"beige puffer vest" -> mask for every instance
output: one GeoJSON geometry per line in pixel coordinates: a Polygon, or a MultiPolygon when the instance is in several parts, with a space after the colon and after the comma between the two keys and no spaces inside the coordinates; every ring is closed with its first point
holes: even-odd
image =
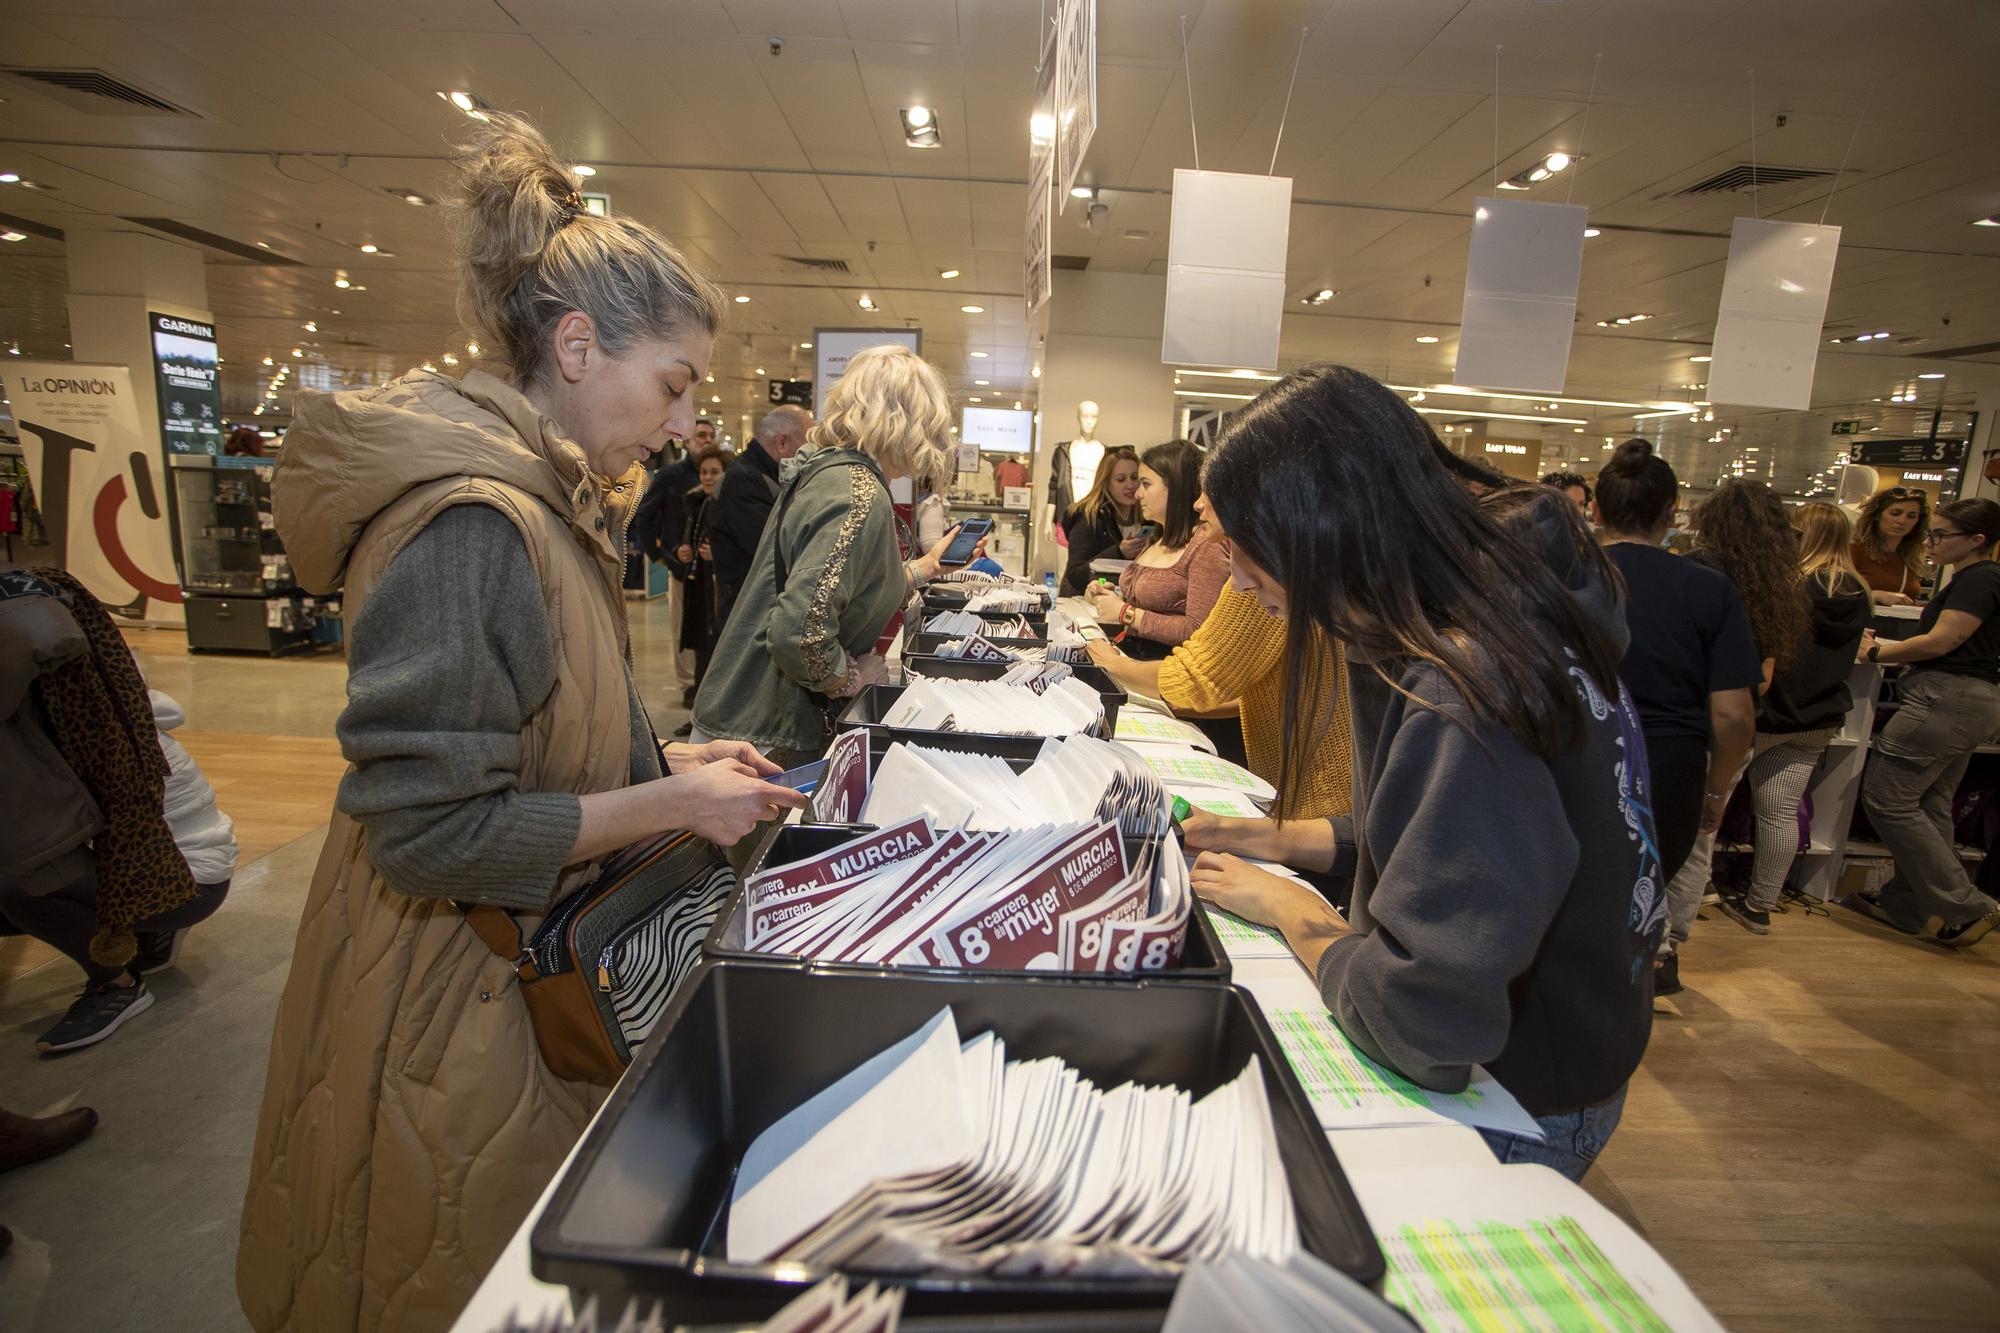
{"type": "MultiPolygon", "coordinates": [[[[237,1282],[243,1309],[257,1330],[442,1330],[449,1326],[556,1170],[607,1090],[557,1079],[546,1070],[510,967],[481,943],[452,904],[397,894],[371,868],[363,829],[336,811],[314,876],[277,1020],[241,1229],[237,1282]]],[[[445,508],[471,502],[495,507],[518,527],[537,572],[557,645],[557,686],[524,732],[521,790],[588,793],[626,786],[630,764],[625,617],[617,552],[639,487],[637,470],[612,489],[591,480],[575,450],[517,392],[478,373],[461,382],[420,374],[362,394],[315,395],[302,408],[275,483],[280,531],[307,586],[324,592],[344,583],[344,617],[351,626],[395,555],[445,508]]],[[[567,871],[557,897],[591,871],[582,865],[567,871]]]]}

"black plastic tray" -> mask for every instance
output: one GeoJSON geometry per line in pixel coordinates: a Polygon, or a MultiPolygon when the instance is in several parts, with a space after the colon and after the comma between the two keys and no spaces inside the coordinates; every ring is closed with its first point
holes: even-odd
{"type": "MultiPolygon", "coordinates": [[[[977,591],[986,591],[984,587],[962,591],[953,585],[928,584],[924,588],[921,594],[923,605],[927,611],[963,609],[977,591]]],[[[1029,612],[1024,614],[1045,614],[1049,604],[1045,601],[1042,612],[1029,612]]]]}
{"type": "MultiPolygon", "coordinates": [[[[965,1037],[991,1030],[1007,1041],[1009,1058],[1061,1057],[1103,1088],[1131,1080],[1180,1086],[1198,1098],[1240,1073],[1251,1054],[1259,1057],[1304,1248],[1365,1284],[1379,1280],[1385,1264],[1359,1204],[1272,1032],[1247,993],[1221,984],[1078,982],[1055,985],[999,977],[867,976],[725,962],[709,964],[686,985],[585,1136],[531,1234],[531,1271],[615,1310],[633,1296],[662,1300],[670,1322],[764,1319],[825,1274],[802,1266],[729,1262],[724,1256],[728,1201],[741,1156],[758,1134],[803,1101],[950,1005],[965,1037]]],[[[1174,1280],[887,1278],[904,1287],[911,1316],[1164,1308],[1172,1299],[1174,1280]]]]}
{"type": "MultiPolygon", "coordinates": [[[[1198,904],[1192,909],[1180,965],[1167,971],[1131,974],[1006,970],[979,970],[825,962],[796,956],[751,951],[744,947],[741,920],[743,882],[770,865],[787,865],[819,854],[872,829],[872,825],[783,824],[757,849],[705,939],[702,950],[707,958],[868,975],[924,975],[1008,977],[1067,983],[1081,980],[1123,982],[1146,981],[1227,983],[1231,976],[1231,964],[1206,911],[1198,904]]],[[[1128,839],[1127,854],[1132,855],[1134,843],[1128,839]]]]}
{"type": "MultiPolygon", "coordinates": [[[[906,634],[903,651],[905,656],[935,656],[945,644],[968,636],[917,630],[906,634]]],[[[988,636],[985,641],[999,648],[1020,649],[1046,648],[1047,644],[1046,638],[992,637],[988,636]]]]}
{"type": "MultiPolygon", "coordinates": [[[[867,729],[875,734],[874,747],[880,749],[897,741],[949,750],[1031,758],[1040,752],[1045,736],[1032,735],[931,730],[887,725],[880,720],[897,702],[907,685],[870,685],[856,695],[837,724],[839,730],[867,729]]],[[[1109,735],[1116,718],[1116,705],[1107,702],[1105,735],[1109,735]]]]}
{"type": "MultiPolygon", "coordinates": [[[[913,674],[946,679],[986,680],[998,679],[1019,663],[982,661],[904,653],[903,661],[905,668],[914,668],[913,674]]],[[[1098,691],[1104,703],[1108,730],[1114,727],[1118,708],[1126,698],[1126,691],[1101,667],[1085,663],[1071,665],[1071,670],[1080,681],[1098,691]]]]}

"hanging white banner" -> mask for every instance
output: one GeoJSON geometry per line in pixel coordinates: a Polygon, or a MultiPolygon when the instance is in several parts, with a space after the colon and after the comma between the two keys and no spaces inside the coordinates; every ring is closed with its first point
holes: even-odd
{"type": "Polygon", "coordinates": [[[1735,219],[1709,367],[1707,398],[1716,403],[1793,410],[1808,409],[1841,232],[1836,226],[1739,218],[1735,219]]]}
{"type": "Polygon", "coordinates": [[[1038,70],[1036,97],[1030,121],[1030,148],[1026,218],[1024,234],[1024,297],[1027,317],[1032,318],[1049,297],[1052,285],[1052,232],[1055,209],[1054,190],[1056,140],[1055,86],[1058,61],[1057,27],[1053,23],[1048,27],[1042,49],[1042,63],[1038,70]]]}
{"type": "Polygon", "coordinates": [[[73,574],[100,602],[138,618],[174,624],[185,623],[168,522],[167,477],[157,444],[142,439],[128,367],[64,363],[11,362],[4,367],[4,381],[28,466],[30,479],[58,564],[73,574]]]}
{"type": "Polygon", "coordinates": [[[1095,72],[1096,0],[1061,0],[1058,11],[1059,51],[1055,93],[1057,145],[1056,176],[1062,193],[1059,207],[1066,207],[1070,191],[1075,185],[1097,121],[1097,94],[1095,72]]]}
{"type": "Polygon", "coordinates": [[[1174,174],[1162,354],[1164,363],[1275,370],[1283,312],[1292,178],[1177,169],[1174,174]]]}
{"type": "Polygon", "coordinates": [[[1583,206],[1478,197],[1474,216],[1454,383],[1467,386],[1558,393],[1564,388],[1578,293],[1587,211],[1583,206]]]}

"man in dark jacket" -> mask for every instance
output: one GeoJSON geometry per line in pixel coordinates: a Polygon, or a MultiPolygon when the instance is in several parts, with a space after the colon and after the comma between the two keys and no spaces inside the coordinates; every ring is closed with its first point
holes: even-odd
{"type": "Polygon", "coordinates": [[[718,596],[717,634],[725,623],[749,569],[778,494],[780,464],[799,452],[814,421],[810,413],[798,406],[786,404],[773,409],[760,421],[755,437],[726,472],[706,515],[718,596]]]}

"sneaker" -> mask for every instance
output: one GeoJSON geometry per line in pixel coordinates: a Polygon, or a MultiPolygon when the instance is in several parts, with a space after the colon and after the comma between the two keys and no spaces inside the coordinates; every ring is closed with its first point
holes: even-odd
{"type": "Polygon", "coordinates": [[[62,1019],[38,1039],[37,1049],[45,1054],[79,1049],[104,1040],[129,1020],[154,1005],[154,997],[141,980],[125,988],[93,984],[87,986],[62,1019]]]}
{"type": "Polygon", "coordinates": [[[1656,958],[1654,970],[1655,996],[1669,996],[1681,993],[1685,989],[1678,977],[1678,951],[1671,951],[1656,958]]]}
{"type": "Polygon", "coordinates": [[[1752,932],[1761,935],[1767,934],[1770,926],[1770,912],[1749,906],[1746,896],[1724,893],[1717,904],[1720,911],[1752,932]]]}
{"type": "Polygon", "coordinates": [[[141,976],[174,965],[186,934],[185,928],[176,930],[135,932],[138,945],[137,953],[127,967],[135,976],[141,976]]]}
{"type": "Polygon", "coordinates": [[[1922,931],[1905,926],[1882,907],[1876,895],[1861,892],[1834,899],[1836,904],[1888,926],[1904,934],[1919,935],[1922,931]]]}
{"type": "Polygon", "coordinates": [[[2000,908],[1996,908],[1971,921],[1957,926],[1941,926],[1935,937],[1938,942],[1956,948],[1966,948],[2000,925],[2000,908]]]}

